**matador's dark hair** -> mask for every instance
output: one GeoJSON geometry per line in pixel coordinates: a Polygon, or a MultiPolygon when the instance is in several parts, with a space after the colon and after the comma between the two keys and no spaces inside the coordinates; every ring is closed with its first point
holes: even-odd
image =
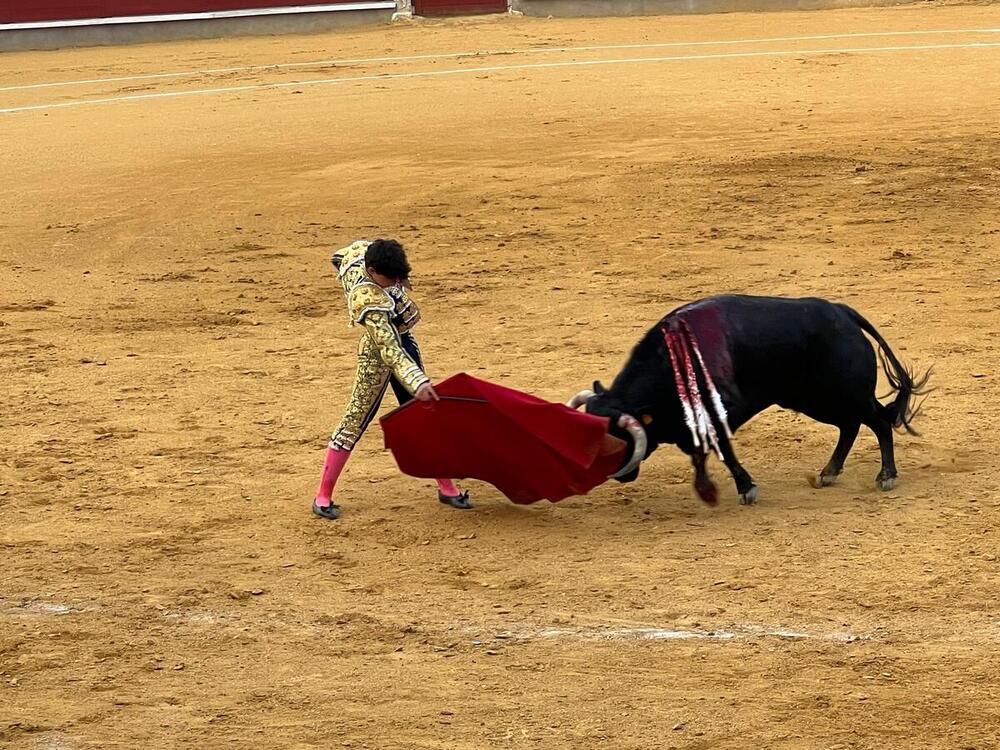
{"type": "Polygon", "coordinates": [[[407,260],[405,250],[397,240],[377,239],[370,244],[365,253],[365,260],[366,266],[372,268],[378,273],[393,279],[407,279],[411,272],[411,268],[407,260]]]}

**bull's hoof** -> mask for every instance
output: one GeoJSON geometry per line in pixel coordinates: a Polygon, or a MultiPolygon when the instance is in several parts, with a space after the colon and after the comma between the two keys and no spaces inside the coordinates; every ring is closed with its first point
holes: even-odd
{"type": "Polygon", "coordinates": [[[707,504],[711,506],[717,505],[718,501],[718,489],[714,482],[708,480],[703,483],[695,483],[695,489],[700,499],[707,504]]]}
{"type": "Polygon", "coordinates": [[[892,490],[896,487],[897,479],[896,477],[884,477],[880,475],[876,480],[877,487],[882,491],[888,491],[892,490]]]}
{"type": "Polygon", "coordinates": [[[740,505],[752,505],[756,503],[758,498],[758,487],[753,484],[748,491],[740,495],[740,505]]]}
{"type": "Polygon", "coordinates": [[[819,489],[832,486],[837,482],[838,475],[818,473],[818,474],[809,475],[808,478],[809,484],[814,488],[819,489]]]}

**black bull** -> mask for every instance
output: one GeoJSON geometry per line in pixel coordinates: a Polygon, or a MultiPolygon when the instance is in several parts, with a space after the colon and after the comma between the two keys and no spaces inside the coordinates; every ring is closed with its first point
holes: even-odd
{"type": "Polygon", "coordinates": [[[593,391],[583,391],[569,403],[575,408],[584,402],[588,413],[611,418],[612,432],[633,443],[637,456],[614,478],[632,482],[638,475],[638,463],[662,443],[674,444],[691,457],[696,473],[694,485],[701,499],[711,504],[717,503],[717,490],[706,470],[707,453],[714,447],[732,474],[742,503],[754,503],[758,490],[750,474],[739,464],[729,436],[758,413],[775,405],[805,414],[815,420],[838,427],[841,435],[828,463],[814,480],[814,486],[830,486],[841,472],[862,424],[871,429],[878,439],[882,465],[875,482],[883,490],[894,488],[897,475],[893,446],[893,427],[912,432],[913,396],[922,392],[929,373],[918,379],[902,365],[875,327],[850,307],[816,298],[796,299],[731,295],[702,300],[674,310],[646,333],[609,389],[595,381],[593,391]],[[877,370],[876,351],[863,333],[867,332],[878,345],[881,363],[895,397],[886,405],[876,399],[877,370]]]}

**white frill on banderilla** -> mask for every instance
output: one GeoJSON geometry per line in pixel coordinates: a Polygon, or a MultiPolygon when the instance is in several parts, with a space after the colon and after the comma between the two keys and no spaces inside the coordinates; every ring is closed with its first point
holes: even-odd
{"type": "Polygon", "coordinates": [[[707,453],[713,450],[719,458],[723,459],[716,424],[721,426],[727,439],[732,437],[727,412],[700,350],[697,339],[685,321],[680,320],[676,330],[671,330],[665,324],[661,328],[674,371],[675,384],[684,415],[685,423],[690,432],[695,448],[707,453]],[[699,382],[699,373],[709,396],[708,404],[702,397],[699,382]]]}

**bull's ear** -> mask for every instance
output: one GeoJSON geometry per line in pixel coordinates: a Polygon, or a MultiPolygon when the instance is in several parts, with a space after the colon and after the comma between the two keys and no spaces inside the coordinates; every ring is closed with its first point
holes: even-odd
{"type": "Polygon", "coordinates": [[[605,387],[598,381],[594,381],[593,388],[595,394],[599,395],[605,393],[606,391],[605,387]]]}

